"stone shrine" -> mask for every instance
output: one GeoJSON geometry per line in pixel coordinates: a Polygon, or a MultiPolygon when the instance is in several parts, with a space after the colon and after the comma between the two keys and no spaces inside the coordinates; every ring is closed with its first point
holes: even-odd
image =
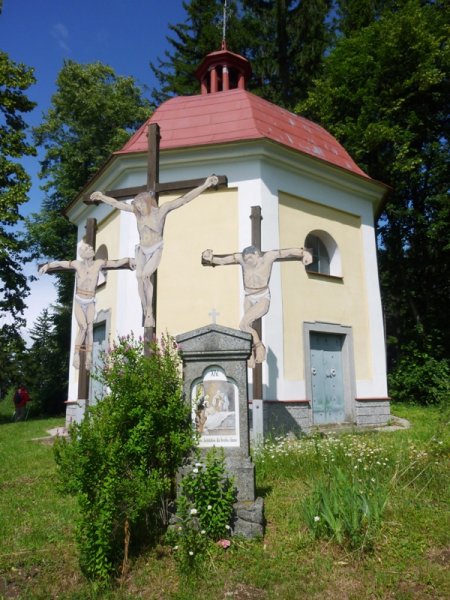
{"type": "Polygon", "coordinates": [[[227,470],[234,479],[237,490],[237,500],[232,530],[235,535],[242,535],[250,538],[263,535],[263,500],[255,496],[255,471],[250,455],[247,367],[247,360],[251,353],[252,336],[248,333],[215,324],[212,324],[177,336],[183,363],[183,376],[186,401],[191,403],[193,420],[200,435],[199,444],[200,449],[207,449],[212,447],[223,448],[227,470]]]}

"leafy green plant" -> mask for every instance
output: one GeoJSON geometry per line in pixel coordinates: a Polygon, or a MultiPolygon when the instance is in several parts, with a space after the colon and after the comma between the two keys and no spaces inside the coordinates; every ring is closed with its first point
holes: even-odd
{"type": "Polygon", "coordinates": [[[313,491],[305,500],[303,506],[305,521],[315,538],[325,537],[334,538],[339,544],[363,551],[371,549],[381,524],[382,517],[387,499],[387,487],[383,485],[376,479],[372,477],[362,477],[361,473],[354,474],[344,471],[340,466],[331,466],[327,475],[319,479],[314,485],[313,491]]]}
{"type": "Polygon", "coordinates": [[[211,542],[217,542],[224,547],[229,546],[229,540],[220,539],[230,535],[233,506],[236,500],[236,490],[232,480],[227,476],[223,452],[213,448],[202,458],[198,451],[196,455],[196,461],[190,469],[182,478],[177,503],[176,523],[169,533],[167,540],[174,548],[177,561],[181,571],[187,573],[191,572],[201,565],[205,554],[211,542]]]}
{"type": "Polygon", "coordinates": [[[424,352],[411,348],[409,352],[401,359],[393,372],[388,376],[389,392],[394,401],[416,403],[424,405],[449,403],[450,397],[450,365],[446,359],[439,360],[424,352]]]}
{"type": "Polygon", "coordinates": [[[176,346],[169,336],[163,337],[160,344],[153,344],[151,356],[144,356],[144,343],[130,336],[119,339],[105,356],[105,365],[99,377],[109,393],[96,406],[89,410],[83,421],[71,428],[68,440],[58,440],[55,446],[55,456],[62,489],[77,496],[80,509],[77,536],[81,568],[88,577],[105,582],[115,573],[121,559],[122,573],[126,572],[132,532],[142,532],[145,523],[149,536],[155,536],[167,516],[167,503],[174,493],[174,483],[176,472],[192,448],[194,440],[189,408],[183,399],[180,364],[176,346]]]}

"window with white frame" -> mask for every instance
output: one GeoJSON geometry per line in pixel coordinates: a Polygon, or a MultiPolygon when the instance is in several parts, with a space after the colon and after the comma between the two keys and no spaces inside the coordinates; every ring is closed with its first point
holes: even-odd
{"type": "Polygon", "coordinates": [[[304,247],[312,253],[313,257],[313,262],[309,265],[305,267],[308,272],[341,277],[342,273],[340,254],[337,244],[331,235],[324,231],[320,230],[313,230],[306,236],[304,247]]]}

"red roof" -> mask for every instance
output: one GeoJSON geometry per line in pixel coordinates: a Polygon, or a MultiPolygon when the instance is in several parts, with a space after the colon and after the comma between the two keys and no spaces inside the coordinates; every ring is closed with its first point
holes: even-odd
{"type": "Polygon", "coordinates": [[[356,164],[346,151],[335,138],[319,125],[279,107],[243,89],[235,89],[211,94],[175,97],[165,102],[154,112],[152,116],[130,139],[117,154],[124,154],[147,151],[147,124],[158,123],[161,133],[160,150],[186,148],[208,145],[262,139],[268,139],[299,152],[309,155],[362,176],[368,177],[356,164]]]}

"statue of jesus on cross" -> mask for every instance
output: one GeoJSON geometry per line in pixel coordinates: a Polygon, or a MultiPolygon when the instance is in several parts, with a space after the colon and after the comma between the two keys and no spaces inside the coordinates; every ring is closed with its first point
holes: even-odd
{"type": "Polygon", "coordinates": [[[155,321],[153,313],[153,283],[151,278],[160,264],[163,248],[163,235],[166,217],[168,213],[190,202],[208,188],[217,186],[219,180],[217,176],[211,175],[199,186],[182,196],[158,206],[151,192],[140,192],[130,204],[119,201],[98,191],[94,192],[90,197],[91,201],[106,203],[120,210],[130,212],[135,215],[139,236],[139,242],[136,246],[136,273],[138,284],[138,289],[144,317],[144,327],[155,327],[155,321]]]}
{"type": "Polygon", "coordinates": [[[300,260],[305,266],[312,263],[312,255],[308,250],[301,248],[291,248],[262,252],[253,246],[249,246],[240,253],[225,255],[214,255],[211,249],[205,250],[202,254],[202,265],[209,266],[239,264],[242,268],[245,297],[244,302],[244,314],[239,326],[241,330],[250,333],[253,339],[253,350],[248,362],[249,367],[254,368],[257,363],[262,363],[266,356],[266,350],[257,332],[252,325],[256,320],[267,314],[270,306],[270,294],[269,283],[273,265],[275,261],[286,259],[300,260]]]}
{"type": "Polygon", "coordinates": [[[52,261],[40,266],[38,273],[42,274],[56,270],[73,270],[76,274],[74,313],[78,326],[78,332],[76,337],[73,364],[76,369],[80,368],[80,348],[85,345],[86,353],[85,366],[88,371],[92,368],[93,326],[95,315],[95,298],[100,272],[106,270],[126,268],[134,270],[135,262],[133,258],[126,258],[115,260],[96,259],[93,247],[82,240],[78,246],[78,250],[80,258],[72,261],[52,261]]]}

